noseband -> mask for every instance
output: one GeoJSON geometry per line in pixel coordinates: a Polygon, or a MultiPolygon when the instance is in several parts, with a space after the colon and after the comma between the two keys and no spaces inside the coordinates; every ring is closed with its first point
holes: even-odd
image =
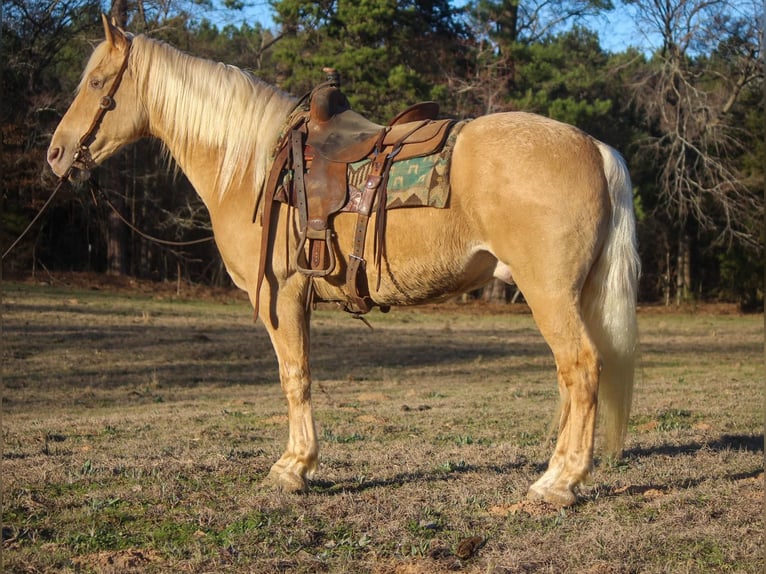
{"type": "Polygon", "coordinates": [[[125,72],[127,68],[132,45],[131,41],[127,38],[128,46],[122,64],[107,94],[101,98],[98,109],[88,129],[79,141],[77,150],[74,152],[73,161],[65,177],[68,177],[73,169],[90,170],[96,166],[89,149],[89,145],[94,139],[102,120],[107,112],[115,108],[115,104],[114,97],[120,85],[125,72]]]}

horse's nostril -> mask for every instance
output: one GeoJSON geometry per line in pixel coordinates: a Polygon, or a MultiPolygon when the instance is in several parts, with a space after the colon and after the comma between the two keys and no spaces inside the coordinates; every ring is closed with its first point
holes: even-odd
{"type": "Polygon", "coordinates": [[[55,147],[48,150],[48,161],[49,163],[54,161],[61,156],[61,149],[57,147],[55,147]]]}

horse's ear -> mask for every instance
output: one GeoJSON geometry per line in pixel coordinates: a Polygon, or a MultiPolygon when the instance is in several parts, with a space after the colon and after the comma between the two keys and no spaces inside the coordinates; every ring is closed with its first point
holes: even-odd
{"type": "Polygon", "coordinates": [[[102,21],[106,40],[109,45],[113,47],[123,48],[128,44],[128,39],[124,32],[114,23],[109,21],[108,17],[102,13],[102,21]]]}
{"type": "Polygon", "coordinates": [[[114,45],[114,41],[112,29],[113,29],[106,14],[102,13],[101,15],[102,19],[102,22],[104,29],[106,41],[111,45],[114,45]]]}

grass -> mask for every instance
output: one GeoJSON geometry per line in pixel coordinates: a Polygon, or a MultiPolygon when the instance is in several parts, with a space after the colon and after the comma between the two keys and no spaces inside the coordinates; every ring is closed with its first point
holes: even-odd
{"type": "Polygon", "coordinates": [[[338,312],[319,310],[313,320],[314,401],[321,446],[321,467],[307,495],[285,495],[261,487],[286,438],[285,407],[268,338],[241,300],[188,300],[154,294],[5,284],[3,306],[3,462],[3,572],[366,572],[381,573],[481,572],[690,573],[763,571],[763,316],[647,312],[640,316],[643,354],[625,458],[616,462],[599,461],[577,507],[559,510],[524,500],[526,489],[543,470],[553,445],[547,430],[556,404],[554,364],[529,315],[475,306],[396,311],[371,315],[374,331],[338,312]]]}

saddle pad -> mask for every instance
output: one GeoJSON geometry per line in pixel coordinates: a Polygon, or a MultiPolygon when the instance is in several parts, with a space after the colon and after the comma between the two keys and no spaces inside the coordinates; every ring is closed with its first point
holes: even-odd
{"type": "MultiPolygon", "coordinates": [[[[386,190],[387,194],[386,209],[409,207],[425,207],[444,208],[448,206],[450,186],[449,181],[451,157],[457,136],[466,122],[458,122],[453,126],[442,150],[436,154],[394,162],[390,168],[386,190]]],[[[346,209],[353,211],[361,196],[361,192],[371,168],[371,160],[367,159],[348,165],[349,200],[346,209]]]]}

